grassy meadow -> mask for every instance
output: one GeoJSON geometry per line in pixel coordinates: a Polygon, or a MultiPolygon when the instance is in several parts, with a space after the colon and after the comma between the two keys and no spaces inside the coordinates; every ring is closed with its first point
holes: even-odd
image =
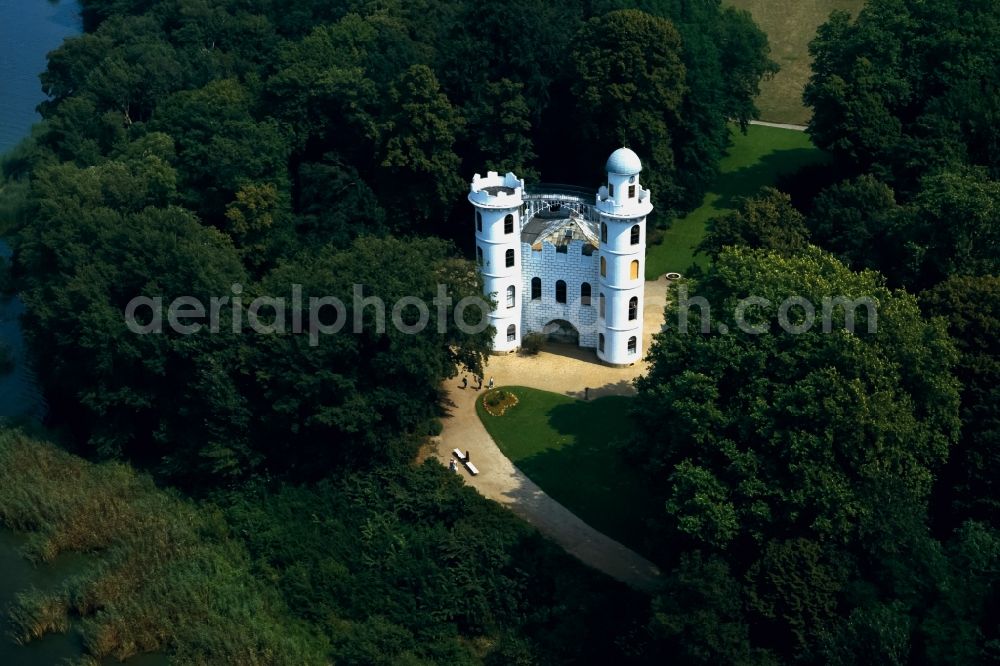
{"type": "Polygon", "coordinates": [[[781,71],[770,80],[762,83],[757,105],[761,109],[761,120],[781,123],[806,124],[811,114],[802,102],[802,93],[810,75],[811,59],[808,52],[808,45],[815,35],[817,27],[825,22],[830,13],[835,10],[844,10],[856,15],[864,5],[864,0],[797,0],[790,2],[775,0],[724,0],[725,4],[749,11],[763,31],[768,35],[771,48],[771,58],[780,65],[781,71]]]}
{"type": "Polygon", "coordinates": [[[694,248],[702,240],[708,220],[733,210],[742,198],[753,195],[762,187],[775,184],[781,176],[793,173],[801,168],[825,160],[825,154],[814,147],[806,134],[798,131],[754,125],[744,134],[734,127],[733,142],[728,155],[720,162],[720,173],[714,185],[706,195],[701,206],[685,216],[674,220],[671,226],[664,234],[662,243],[647,247],[646,280],[654,280],[665,272],[686,272],[693,262],[705,266],[708,258],[703,255],[695,255],[694,248]]]}

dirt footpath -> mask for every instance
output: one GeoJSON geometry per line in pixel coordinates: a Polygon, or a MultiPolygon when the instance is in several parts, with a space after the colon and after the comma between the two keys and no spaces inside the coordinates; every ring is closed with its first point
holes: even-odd
{"type": "MultiPolygon", "coordinates": [[[[458,469],[468,483],[486,497],[503,504],[586,564],[638,589],[653,590],[657,584],[660,573],[654,564],[612,539],[592,528],[545,493],[502,454],[475,413],[475,400],[483,391],[476,391],[471,376],[469,388],[462,389],[460,376],[446,384],[448,413],[443,420],[444,430],[429,453],[447,465],[455,448],[471,452],[471,460],[481,473],[474,477],[462,466],[458,469]]],[[[598,363],[594,351],[559,345],[553,345],[533,357],[523,357],[516,354],[490,357],[485,374],[485,383],[493,376],[497,386],[520,385],[582,398],[587,387],[591,398],[607,395],[635,395],[632,381],[646,370],[645,360],[627,368],[613,368],[598,363]]],[[[651,335],[662,327],[666,280],[646,282],[644,312],[644,350],[648,350],[651,335]]]]}

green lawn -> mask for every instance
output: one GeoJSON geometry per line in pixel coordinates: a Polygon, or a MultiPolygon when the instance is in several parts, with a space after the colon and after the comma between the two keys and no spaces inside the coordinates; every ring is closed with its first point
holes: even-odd
{"type": "Polygon", "coordinates": [[[792,3],[775,0],[724,0],[725,4],[749,11],[762,30],[767,33],[771,50],[771,57],[782,69],[771,80],[763,82],[757,104],[761,111],[761,120],[783,123],[806,124],[811,112],[803,105],[801,97],[811,72],[811,59],[808,52],[808,44],[815,36],[817,27],[826,21],[833,10],[845,10],[856,16],[864,4],[864,0],[796,0],[792,3]]]}
{"type": "Polygon", "coordinates": [[[693,248],[702,240],[707,220],[733,209],[741,198],[752,195],[764,186],[774,184],[780,176],[794,172],[806,165],[822,161],[826,155],[814,147],[806,134],[798,131],[760,126],[749,126],[746,136],[734,128],[732,146],[728,155],[720,162],[720,174],[715,184],[706,195],[702,205],[683,218],[677,218],[666,232],[662,244],[647,247],[646,279],[653,280],[664,273],[674,271],[684,274],[693,262],[705,266],[708,258],[703,255],[694,256],[693,248]]]}
{"type": "Polygon", "coordinates": [[[646,519],[660,513],[642,477],[623,458],[614,442],[630,433],[631,423],[627,413],[631,398],[619,396],[606,396],[588,402],[549,392],[516,386],[503,388],[517,394],[519,402],[502,416],[492,416],[483,409],[481,397],[477,402],[477,411],[487,430],[507,457],[546,492],[594,528],[640,552],[645,550],[642,536],[646,519]]]}

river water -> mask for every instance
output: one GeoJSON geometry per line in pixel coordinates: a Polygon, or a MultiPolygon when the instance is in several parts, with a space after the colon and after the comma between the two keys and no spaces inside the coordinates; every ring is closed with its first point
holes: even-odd
{"type": "Polygon", "coordinates": [[[44,98],[38,76],[46,68],[46,54],[60,45],[65,38],[79,33],[81,29],[79,6],[75,0],[0,0],[0,153],[6,152],[28,134],[32,124],[39,120],[35,108],[44,98]]]}
{"type": "MultiPolygon", "coordinates": [[[[75,0],[0,0],[0,154],[7,152],[30,133],[31,126],[40,119],[35,109],[44,98],[38,76],[46,67],[46,54],[68,37],[79,33],[81,29],[79,6],[75,0]]],[[[26,537],[0,528],[0,666],[51,666],[78,659],[83,653],[79,632],[72,630],[65,634],[48,635],[25,646],[17,646],[8,636],[7,609],[18,593],[31,588],[55,590],[70,576],[80,572],[93,562],[93,558],[77,554],[61,555],[54,563],[37,567],[21,556],[20,551],[26,537]]],[[[38,419],[44,416],[45,404],[33,372],[27,361],[20,319],[24,306],[19,297],[0,297],[0,339],[10,347],[15,364],[13,371],[0,377],[0,417],[38,419]]],[[[146,655],[128,660],[129,666],[162,666],[168,662],[162,655],[146,655]]],[[[0,238],[0,256],[6,260],[10,254],[9,245],[0,238]]],[[[106,664],[118,663],[107,659],[106,664]]]]}

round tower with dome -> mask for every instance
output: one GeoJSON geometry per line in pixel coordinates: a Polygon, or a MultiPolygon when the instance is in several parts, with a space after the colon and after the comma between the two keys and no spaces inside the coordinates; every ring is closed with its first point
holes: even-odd
{"type": "Polygon", "coordinates": [[[495,300],[496,308],[490,315],[490,323],[495,327],[494,352],[509,352],[519,348],[522,340],[522,308],[521,209],[523,202],[524,182],[511,173],[501,176],[497,172],[489,171],[485,178],[475,173],[468,198],[475,208],[476,260],[484,280],[484,293],[495,300]]]}
{"type": "Polygon", "coordinates": [[[633,363],[642,358],[643,306],[646,234],[645,225],[646,217],[653,209],[650,192],[642,187],[639,178],[642,168],[640,159],[633,150],[623,147],[614,151],[606,163],[607,184],[600,187],[597,196],[596,207],[600,220],[598,320],[598,334],[597,354],[600,359],[613,365],[625,365],[633,363]]]}
{"type": "Polygon", "coordinates": [[[474,175],[468,198],[474,209],[476,257],[486,293],[497,304],[489,319],[496,330],[493,352],[500,354],[517,351],[526,335],[540,333],[550,341],[594,349],[600,361],[615,365],[631,365],[642,358],[643,304],[645,249],[645,220],[652,208],[649,191],[640,186],[641,161],[633,151],[623,148],[615,151],[606,163],[607,182],[599,188],[595,199],[594,190],[564,185],[541,184],[528,187],[512,173],[474,175]]]}

